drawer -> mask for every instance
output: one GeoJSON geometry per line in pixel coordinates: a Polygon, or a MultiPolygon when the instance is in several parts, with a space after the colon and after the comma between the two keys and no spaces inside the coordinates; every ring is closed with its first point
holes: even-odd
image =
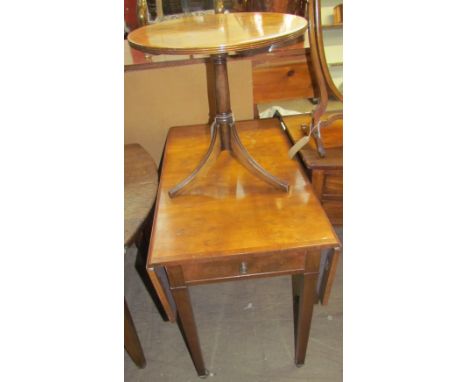
{"type": "Polygon", "coordinates": [[[283,100],[303,98],[311,98],[314,96],[309,67],[306,60],[305,62],[282,64],[278,65],[253,67],[253,96],[255,104],[283,100]]]}
{"type": "Polygon", "coordinates": [[[324,184],[322,194],[322,200],[331,199],[342,199],[343,191],[343,176],[341,171],[337,172],[326,172],[324,184]]]}
{"type": "Polygon", "coordinates": [[[195,284],[213,282],[243,278],[289,274],[303,272],[305,265],[305,251],[297,251],[299,252],[279,253],[272,255],[238,256],[234,259],[221,260],[192,263],[183,265],[184,280],[188,284],[195,284]]]}
{"type": "Polygon", "coordinates": [[[343,205],[342,201],[328,200],[322,201],[322,205],[331,223],[335,225],[342,225],[343,219],[343,205]]]}

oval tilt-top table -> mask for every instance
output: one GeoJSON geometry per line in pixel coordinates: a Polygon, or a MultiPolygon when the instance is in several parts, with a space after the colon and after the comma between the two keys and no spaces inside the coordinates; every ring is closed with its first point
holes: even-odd
{"type": "Polygon", "coordinates": [[[138,29],[128,34],[128,43],[134,48],[151,54],[205,54],[210,56],[214,66],[215,82],[216,116],[211,127],[211,140],[207,151],[192,173],[168,191],[170,197],[174,197],[186,186],[193,181],[212,156],[217,155],[222,151],[226,150],[248,169],[266,182],[284,191],[288,191],[289,187],[287,182],[276,177],[263,168],[246,150],[239,137],[231,110],[227,68],[226,62],[228,53],[251,51],[256,49],[267,48],[273,45],[296,39],[303,34],[307,27],[307,21],[302,17],[293,15],[276,13],[245,13],[214,14],[184,17],[150,25],[138,29]]]}

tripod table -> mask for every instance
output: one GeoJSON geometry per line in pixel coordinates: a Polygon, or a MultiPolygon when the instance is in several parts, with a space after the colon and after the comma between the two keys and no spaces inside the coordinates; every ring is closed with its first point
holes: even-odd
{"type": "Polygon", "coordinates": [[[238,134],[231,109],[226,60],[228,53],[251,51],[290,41],[302,36],[307,27],[307,22],[304,18],[294,15],[275,13],[256,13],[245,12],[241,13],[212,14],[184,17],[153,24],[137,29],[129,34],[128,41],[133,48],[149,53],[160,54],[208,54],[214,64],[216,105],[217,113],[211,129],[211,140],[207,151],[199,163],[192,172],[169,190],[169,196],[174,197],[186,186],[193,181],[207,163],[212,155],[217,155],[224,150],[229,152],[246,167],[260,178],[283,191],[287,192],[289,186],[287,182],[276,177],[266,170],[251,156],[242,143],[238,134]]]}

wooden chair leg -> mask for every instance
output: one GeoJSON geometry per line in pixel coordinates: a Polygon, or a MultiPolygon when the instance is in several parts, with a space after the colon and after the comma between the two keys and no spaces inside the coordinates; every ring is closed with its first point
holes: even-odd
{"type": "Polygon", "coordinates": [[[124,299],[124,346],[127,352],[134,362],[138,367],[143,368],[146,366],[146,361],[132,318],[126,302],[124,299]]]}

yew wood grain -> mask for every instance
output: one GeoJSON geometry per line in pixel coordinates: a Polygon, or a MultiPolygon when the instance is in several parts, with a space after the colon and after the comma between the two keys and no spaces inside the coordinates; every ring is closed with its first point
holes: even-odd
{"type": "Polygon", "coordinates": [[[236,122],[241,140],[247,149],[264,168],[290,184],[290,191],[286,193],[278,190],[254,176],[232,157],[223,152],[201,175],[176,198],[171,199],[166,192],[181,180],[203,156],[210,138],[208,125],[171,128],[168,135],[162,170],[149,256],[149,265],[166,265],[212,259],[222,259],[230,256],[252,253],[274,253],[280,251],[327,247],[339,245],[339,241],[306,176],[296,160],[289,160],[287,153],[290,143],[275,119],[236,122]]]}
{"type": "Polygon", "coordinates": [[[241,12],[243,13],[212,14],[181,18],[165,21],[142,27],[131,32],[127,38],[130,46],[136,49],[150,53],[159,54],[220,54],[232,52],[239,52],[262,48],[298,38],[303,34],[307,27],[307,21],[302,17],[293,15],[276,13],[241,12]]]}
{"type": "Polygon", "coordinates": [[[241,280],[253,277],[269,277],[281,275],[290,275],[302,281],[296,295],[297,304],[295,323],[295,360],[297,365],[302,365],[305,359],[314,304],[317,300],[317,283],[320,267],[322,250],[341,246],[339,240],[314,192],[313,187],[297,160],[290,160],[287,154],[290,144],[277,119],[257,120],[236,122],[240,138],[248,151],[253,154],[260,165],[289,182],[289,192],[280,191],[253,175],[232,156],[224,152],[208,165],[198,177],[175,198],[170,198],[167,191],[180,181],[203,156],[210,141],[210,129],[206,125],[175,127],[169,131],[164,155],[149,254],[149,266],[164,268],[168,276],[170,289],[175,303],[179,324],[199,377],[207,375],[199,340],[188,287],[192,285],[230,280],[241,280]]]}

